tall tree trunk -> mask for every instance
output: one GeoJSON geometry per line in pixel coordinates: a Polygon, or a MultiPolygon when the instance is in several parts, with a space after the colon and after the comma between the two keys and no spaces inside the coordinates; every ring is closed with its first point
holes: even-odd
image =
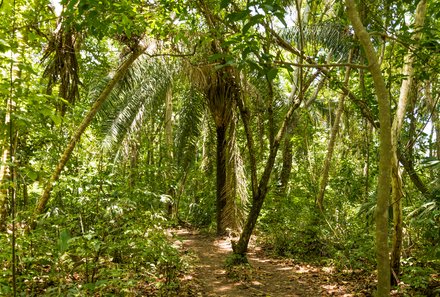
{"type": "Polygon", "coordinates": [[[234,204],[235,198],[232,191],[228,187],[228,182],[232,177],[228,178],[228,173],[235,174],[235,172],[227,171],[229,146],[232,142],[228,142],[228,131],[233,128],[231,124],[233,117],[233,109],[235,108],[239,90],[233,75],[234,69],[230,68],[224,68],[218,71],[209,68],[206,73],[211,77],[209,85],[202,85],[208,105],[216,127],[217,147],[216,189],[217,223],[217,236],[225,235],[228,228],[235,229],[236,223],[234,204]]]}
{"type": "Polygon", "coordinates": [[[217,197],[216,201],[217,209],[217,236],[225,235],[227,226],[229,222],[225,213],[226,206],[228,198],[227,196],[228,190],[226,187],[227,183],[227,174],[226,169],[227,163],[227,144],[226,133],[227,129],[224,125],[216,128],[217,144],[216,158],[217,162],[216,171],[217,192],[216,193],[217,197]]]}
{"type": "Polygon", "coordinates": [[[370,138],[372,134],[373,127],[371,125],[367,120],[365,123],[365,163],[364,167],[365,185],[365,202],[368,200],[370,188],[370,145],[371,141],[370,138]]]}
{"type": "Polygon", "coordinates": [[[369,36],[360,19],[354,0],[346,0],[347,13],[356,34],[361,44],[365,51],[369,63],[369,67],[373,80],[376,94],[378,99],[380,131],[379,158],[379,168],[378,187],[376,211],[376,242],[377,264],[378,275],[377,296],[389,296],[390,292],[390,268],[388,240],[388,210],[390,198],[391,180],[392,151],[391,136],[391,125],[390,102],[389,94],[378,62],[378,58],[369,36]]]}
{"type": "MultiPolygon", "coordinates": [[[[324,206],[323,204],[326,186],[327,186],[330,166],[333,155],[334,148],[336,141],[336,137],[339,129],[339,125],[341,117],[343,112],[346,95],[342,92],[335,115],[335,119],[331,130],[331,134],[327,149],[327,153],[326,158],[324,164],[320,186],[320,190],[316,199],[316,203],[320,211],[324,213],[324,206]]],[[[346,67],[344,82],[344,86],[348,88],[348,84],[350,75],[350,67],[346,67]]],[[[350,52],[348,63],[351,63],[351,59],[352,53],[350,52]]]]}
{"type": "Polygon", "coordinates": [[[282,159],[282,168],[280,173],[279,182],[279,187],[277,190],[279,196],[283,196],[286,194],[292,168],[293,151],[291,139],[293,135],[294,125],[292,122],[292,125],[287,129],[286,136],[283,142],[282,159]]]}
{"type": "MultiPolygon", "coordinates": [[[[292,168],[293,151],[291,138],[294,134],[295,128],[297,121],[297,114],[294,114],[291,122],[287,128],[286,134],[285,138],[283,142],[282,161],[282,167],[279,179],[279,187],[277,191],[278,195],[282,196],[286,194],[288,184],[292,168]]],[[[326,76],[322,76],[319,80],[319,82],[315,90],[310,98],[305,101],[303,108],[307,110],[316,99],[326,80],[326,76]]],[[[292,91],[292,96],[294,95],[292,91]]]]}
{"type": "MultiPolygon", "coordinates": [[[[403,226],[402,209],[403,189],[402,180],[400,174],[399,163],[397,151],[400,136],[407,107],[409,94],[412,87],[414,70],[413,71],[414,56],[411,48],[405,57],[404,66],[402,73],[404,77],[401,86],[399,99],[396,114],[392,126],[391,136],[392,146],[392,198],[393,220],[393,230],[391,258],[392,285],[397,285],[400,272],[400,262],[402,243],[402,234],[403,226]]],[[[414,25],[416,30],[423,26],[426,13],[426,0],[421,0],[417,6],[414,25]]],[[[420,40],[420,32],[415,35],[416,40],[420,40]]]]}
{"type": "Polygon", "coordinates": [[[173,206],[175,197],[175,190],[172,186],[173,178],[173,174],[172,167],[174,156],[173,151],[174,147],[173,134],[173,119],[172,117],[173,113],[173,109],[172,84],[170,83],[167,88],[165,99],[165,133],[166,155],[167,158],[166,163],[166,174],[168,183],[167,188],[168,186],[167,192],[170,200],[166,204],[168,217],[172,217],[177,214],[173,212],[173,206]]]}
{"type": "Polygon", "coordinates": [[[136,59],[145,51],[146,47],[142,46],[138,46],[119,67],[116,71],[112,79],[108,83],[99,96],[75,132],[60,158],[57,166],[45,186],[42,194],[35,209],[29,225],[29,230],[35,229],[37,222],[37,218],[44,210],[49,200],[51,192],[55,183],[58,181],[61,173],[69,159],[75,147],[81,136],[91,122],[94,117],[113,89],[116,85],[123,77],[136,59]]]}
{"type": "Polygon", "coordinates": [[[9,148],[5,147],[3,150],[0,163],[0,232],[5,232],[6,230],[8,210],[7,206],[8,206],[7,200],[8,176],[8,170],[7,163],[9,156],[9,148]]]}

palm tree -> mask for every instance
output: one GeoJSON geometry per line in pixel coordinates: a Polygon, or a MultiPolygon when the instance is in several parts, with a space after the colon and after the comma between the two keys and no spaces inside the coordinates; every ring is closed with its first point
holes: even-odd
{"type": "Polygon", "coordinates": [[[193,79],[197,86],[201,91],[206,101],[209,110],[212,116],[216,130],[216,160],[217,164],[216,171],[217,195],[216,201],[217,209],[217,235],[223,235],[227,233],[227,228],[236,229],[235,208],[230,185],[228,185],[228,180],[233,180],[228,177],[228,174],[234,174],[233,170],[228,170],[228,160],[231,156],[228,152],[234,141],[234,128],[232,125],[236,101],[239,94],[239,89],[235,81],[232,68],[225,67],[217,71],[210,66],[200,68],[196,71],[193,71],[193,78],[198,73],[198,79],[193,79]],[[228,146],[228,134],[233,136],[230,141],[228,146]]]}
{"type": "MultiPolygon", "coordinates": [[[[217,147],[217,226],[219,235],[226,234],[227,228],[236,229],[239,224],[238,218],[242,216],[245,194],[243,166],[241,158],[235,143],[234,106],[238,90],[234,86],[234,82],[227,78],[227,72],[217,72],[212,68],[196,68],[189,66],[191,73],[191,83],[186,82],[188,91],[183,91],[184,96],[178,122],[176,144],[176,157],[177,165],[181,167],[183,173],[178,177],[182,188],[194,157],[196,140],[200,135],[204,105],[209,109],[213,117],[216,128],[217,147]],[[196,93],[201,93],[206,105],[201,104],[196,93]],[[237,205],[235,197],[240,197],[237,205]]],[[[147,60],[139,61],[130,71],[128,77],[114,93],[103,108],[99,116],[107,121],[101,126],[104,133],[103,142],[107,149],[131,140],[130,136],[145,125],[147,119],[153,117],[163,105],[169,103],[170,90],[172,82],[180,77],[183,72],[189,70],[170,60],[156,59],[155,61],[147,60]]],[[[165,111],[165,135],[167,128],[167,110],[166,106],[165,111]]],[[[172,148],[168,148],[168,152],[174,150],[174,143],[172,148]]],[[[178,201],[175,201],[174,207],[178,207],[178,201]]],[[[168,143],[173,136],[168,135],[168,143]]],[[[171,174],[168,179],[173,179],[171,174]]]]}

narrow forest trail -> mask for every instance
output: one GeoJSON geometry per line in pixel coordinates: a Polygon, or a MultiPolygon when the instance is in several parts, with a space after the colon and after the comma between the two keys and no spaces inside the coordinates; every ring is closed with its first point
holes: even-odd
{"type": "Polygon", "coordinates": [[[185,253],[194,258],[193,267],[184,278],[188,289],[182,292],[182,296],[200,296],[233,297],[244,296],[285,297],[308,296],[370,296],[365,289],[366,285],[364,281],[356,280],[355,275],[348,275],[341,280],[341,274],[336,274],[329,267],[314,267],[309,265],[297,264],[283,260],[267,258],[258,248],[251,247],[248,257],[251,268],[234,269],[234,276],[228,275],[225,265],[225,258],[232,252],[230,238],[217,238],[184,229],[171,231],[178,247],[185,253]]]}

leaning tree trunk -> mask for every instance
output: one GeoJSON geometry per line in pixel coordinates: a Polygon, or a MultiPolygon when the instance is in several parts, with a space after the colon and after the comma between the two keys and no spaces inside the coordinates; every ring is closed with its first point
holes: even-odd
{"type": "Polygon", "coordinates": [[[233,243],[233,253],[244,258],[246,255],[250,238],[255,226],[262,207],[267,193],[270,176],[274,166],[277,153],[281,142],[286,133],[288,124],[291,122],[294,112],[300,105],[301,101],[297,100],[293,102],[282,123],[275,137],[272,145],[269,154],[264,170],[259,182],[257,181],[256,162],[256,155],[254,145],[253,136],[250,127],[249,118],[250,120],[250,111],[244,104],[244,102],[240,100],[239,105],[240,112],[246,135],[251,169],[252,193],[252,204],[243,229],[238,242],[233,243]]]}
{"type": "MultiPolygon", "coordinates": [[[[400,174],[399,163],[397,151],[399,138],[401,133],[410,91],[412,86],[414,72],[413,68],[414,58],[413,52],[410,50],[405,57],[404,67],[402,73],[404,77],[401,86],[399,99],[396,114],[392,126],[392,133],[391,137],[392,143],[392,197],[393,221],[393,231],[391,257],[391,261],[392,285],[398,285],[398,276],[400,272],[400,262],[402,243],[402,232],[403,228],[402,209],[403,189],[402,180],[400,174]]],[[[415,29],[422,27],[426,13],[426,0],[421,0],[417,6],[415,18],[415,29]]],[[[420,33],[417,33],[415,37],[416,41],[420,39],[420,33]]]]}
{"type": "Polygon", "coordinates": [[[354,0],[346,0],[347,13],[356,34],[361,44],[365,51],[369,63],[369,67],[373,80],[376,94],[378,99],[380,131],[379,158],[379,166],[378,189],[376,211],[376,242],[377,264],[378,275],[377,296],[389,296],[390,292],[390,268],[388,240],[388,210],[390,197],[391,181],[392,148],[391,139],[391,124],[390,101],[389,94],[380,67],[376,52],[371,41],[368,33],[362,23],[354,0]]]}
{"type": "Polygon", "coordinates": [[[35,209],[29,226],[29,230],[35,229],[38,215],[40,215],[44,210],[49,200],[51,192],[55,183],[58,181],[61,173],[69,159],[75,147],[81,136],[88,126],[102,105],[106,100],[117,83],[121,80],[135,60],[145,51],[146,47],[142,46],[138,46],[119,67],[112,78],[103,90],[93,105],[72,137],[68,145],[65,149],[59,160],[58,164],[45,186],[42,194],[35,209]]]}

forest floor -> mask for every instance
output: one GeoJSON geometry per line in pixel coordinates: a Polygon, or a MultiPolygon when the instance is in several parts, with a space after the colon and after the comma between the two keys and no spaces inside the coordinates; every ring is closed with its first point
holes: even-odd
{"type": "Polygon", "coordinates": [[[308,296],[370,296],[374,286],[374,277],[364,272],[344,271],[336,272],[334,268],[330,267],[315,266],[310,264],[298,263],[292,260],[280,259],[275,259],[268,256],[259,248],[251,243],[248,255],[249,265],[231,268],[226,267],[225,260],[232,251],[230,237],[219,238],[184,229],[177,229],[169,232],[174,239],[174,243],[190,260],[192,267],[182,276],[179,296],[223,296],[227,297],[250,296],[279,297],[308,296]]]}

